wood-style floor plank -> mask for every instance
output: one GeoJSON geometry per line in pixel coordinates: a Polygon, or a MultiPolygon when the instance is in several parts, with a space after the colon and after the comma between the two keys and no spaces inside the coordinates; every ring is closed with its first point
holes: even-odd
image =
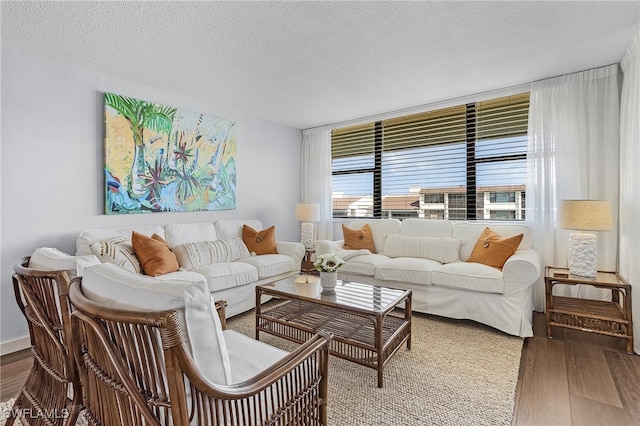
{"type": "Polygon", "coordinates": [[[0,366],[0,401],[5,401],[18,395],[28,375],[33,363],[33,358],[29,356],[28,358],[18,359],[0,366]]]}
{"type": "Polygon", "coordinates": [[[600,342],[596,335],[579,331],[566,329],[565,334],[565,344],[569,393],[588,400],[619,408],[623,408],[622,402],[618,393],[600,342]]]}
{"type": "Polygon", "coordinates": [[[623,406],[631,419],[635,419],[636,423],[640,424],[640,356],[636,355],[630,355],[626,353],[626,345],[624,345],[620,351],[615,351],[605,350],[604,353],[616,386],[617,391],[622,401],[623,406]]]}
{"type": "Polygon", "coordinates": [[[634,422],[625,409],[597,402],[590,399],[586,399],[576,395],[571,395],[571,407],[573,424],[583,426],[628,426],[638,424],[639,418],[634,422]]]}
{"type": "Polygon", "coordinates": [[[570,400],[565,359],[565,351],[563,342],[538,336],[530,338],[526,347],[526,355],[524,363],[520,367],[523,371],[522,382],[514,424],[523,426],[572,425],[570,400]]]}

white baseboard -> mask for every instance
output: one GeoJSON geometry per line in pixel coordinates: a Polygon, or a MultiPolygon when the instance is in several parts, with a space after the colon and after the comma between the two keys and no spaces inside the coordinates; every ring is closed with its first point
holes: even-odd
{"type": "Polygon", "coordinates": [[[31,346],[30,338],[31,337],[27,336],[22,338],[11,341],[4,342],[0,343],[0,356],[6,355],[15,352],[28,348],[31,346]]]}

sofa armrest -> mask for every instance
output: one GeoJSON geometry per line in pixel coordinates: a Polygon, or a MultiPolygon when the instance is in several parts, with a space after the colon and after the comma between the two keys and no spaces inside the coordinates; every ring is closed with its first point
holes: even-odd
{"type": "Polygon", "coordinates": [[[541,271],[540,260],[538,253],[532,249],[517,250],[505,263],[503,270],[503,276],[505,284],[505,294],[513,292],[532,285],[539,279],[541,271]]]}
{"type": "Polygon", "coordinates": [[[327,254],[334,254],[343,248],[344,244],[344,240],[330,241],[332,240],[319,240],[315,242],[315,250],[316,256],[327,254]]]}
{"type": "Polygon", "coordinates": [[[298,242],[294,242],[276,241],[276,248],[279,254],[287,255],[295,259],[296,264],[300,264],[305,254],[305,249],[304,244],[298,242]]]}

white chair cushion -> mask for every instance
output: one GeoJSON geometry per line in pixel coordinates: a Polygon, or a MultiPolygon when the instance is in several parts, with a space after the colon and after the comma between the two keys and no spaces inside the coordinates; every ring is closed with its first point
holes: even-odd
{"type": "Polygon", "coordinates": [[[137,311],[142,310],[150,310],[155,311],[175,309],[177,311],[185,338],[185,342],[202,374],[213,383],[226,384],[231,383],[231,371],[229,358],[219,318],[213,306],[213,301],[207,285],[199,274],[178,271],[157,277],[151,277],[132,273],[110,263],[103,263],[86,269],[82,284],[86,297],[106,307],[137,311]]]}
{"type": "Polygon", "coordinates": [[[381,263],[376,266],[374,278],[384,280],[406,282],[427,285],[431,284],[431,274],[433,270],[441,266],[441,263],[433,260],[417,258],[403,257],[399,257],[381,263]]]}
{"type": "Polygon", "coordinates": [[[389,234],[386,239],[383,254],[393,258],[402,257],[408,257],[430,259],[442,263],[449,263],[459,261],[459,251],[461,244],[461,240],[448,237],[426,237],[408,236],[396,234],[389,234]]]}
{"type": "Polygon", "coordinates": [[[173,249],[179,264],[183,268],[187,270],[191,270],[199,267],[221,262],[232,262],[250,256],[248,249],[241,238],[237,237],[235,238],[229,238],[212,241],[206,241],[190,242],[177,245],[173,249]]]}
{"type": "Polygon", "coordinates": [[[58,271],[63,270],[67,272],[70,278],[83,275],[84,268],[101,263],[95,255],[72,256],[55,248],[42,247],[35,250],[31,256],[29,262],[28,267],[32,269],[44,271],[58,271]]]}
{"type": "Polygon", "coordinates": [[[236,384],[242,382],[251,378],[262,372],[267,368],[288,355],[288,352],[279,349],[257,340],[248,337],[242,334],[232,330],[224,330],[224,337],[229,355],[231,366],[231,384],[236,384]]]}
{"type": "Polygon", "coordinates": [[[438,287],[450,288],[488,293],[493,293],[502,294],[504,291],[504,283],[502,271],[486,265],[475,263],[460,262],[442,265],[431,272],[431,284],[438,287]]]}
{"type": "Polygon", "coordinates": [[[280,254],[265,254],[267,255],[252,256],[246,257],[237,261],[252,265],[257,271],[259,279],[271,277],[281,274],[299,270],[299,266],[292,257],[280,254]]]}
{"type": "Polygon", "coordinates": [[[239,262],[222,262],[204,266],[194,269],[193,272],[197,272],[205,278],[210,291],[214,292],[243,285],[254,282],[258,280],[258,273],[255,267],[246,263],[239,262]]]}

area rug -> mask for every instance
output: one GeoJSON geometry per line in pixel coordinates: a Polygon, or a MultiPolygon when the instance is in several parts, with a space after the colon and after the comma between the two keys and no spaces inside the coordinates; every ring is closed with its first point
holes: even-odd
{"type": "MultiPolygon", "coordinates": [[[[330,356],[328,418],[330,426],[392,425],[485,425],[490,426],[511,424],[523,340],[470,321],[458,321],[415,313],[413,317],[412,332],[412,349],[401,348],[384,367],[384,389],[377,388],[377,371],[334,357],[330,356]]],[[[227,326],[251,337],[255,335],[255,317],[252,311],[228,320],[227,326]]],[[[295,349],[295,344],[273,336],[261,334],[261,340],[286,350],[295,349]]],[[[0,426],[12,405],[13,400],[0,404],[0,426]]],[[[81,416],[77,425],[86,424],[81,416]]]]}
{"type": "MultiPolygon", "coordinates": [[[[386,425],[506,425],[511,425],[523,340],[471,321],[461,321],[415,313],[412,322],[412,349],[407,351],[405,344],[388,362],[384,370],[384,389],[377,388],[377,371],[334,357],[330,357],[328,417],[329,425],[341,426],[386,425]]],[[[255,337],[255,318],[252,312],[228,320],[227,327],[255,337]]],[[[290,351],[296,345],[277,337],[261,333],[259,340],[290,351]]]]}

